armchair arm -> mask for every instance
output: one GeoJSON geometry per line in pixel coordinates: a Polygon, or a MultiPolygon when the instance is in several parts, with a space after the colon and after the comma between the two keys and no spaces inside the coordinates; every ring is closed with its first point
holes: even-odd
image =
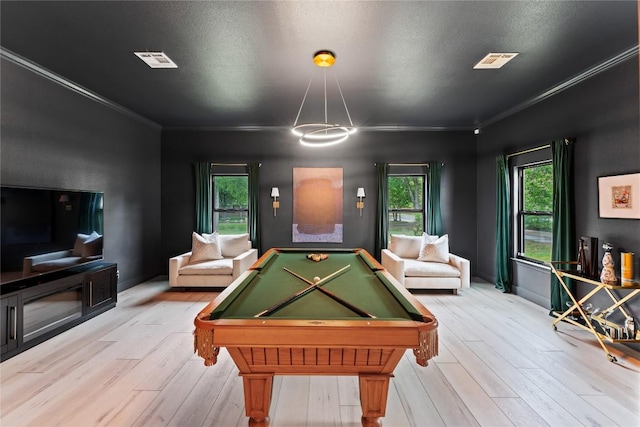
{"type": "Polygon", "coordinates": [[[257,261],[257,249],[252,248],[234,258],[233,261],[232,279],[234,280],[247,270],[251,265],[257,261]]]}
{"type": "Polygon", "coordinates": [[[389,250],[387,249],[382,249],[381,254],[381,263],[388,271],[398,282],[404,286],[404,260],[389,250]]]}
{"type": "Polygon", "coordinates": [[[470,288],[470,261],[459,256],[450,253],[449,255],[450,259],[449,264],[457,268],[460,272],[461,276],[460,275],[461,283],[461,288],[470,288]]]}
{"type": "Polygon", "coordinates": [[[43,262],[68,257],[70,257],[72,253],[72,250],[64,250],[60,251],[57,251],[23,258],[23,278],[31,275],[33,266],[43,262]]]}
{"type": "Polygon", "coordinates": [[[169,286],[178,286],[178,277],[180,268],[181,268],[189,263],[192,253],[193,252],[187,252],[187,253],[173,257],[169,259],[169,286]]]}

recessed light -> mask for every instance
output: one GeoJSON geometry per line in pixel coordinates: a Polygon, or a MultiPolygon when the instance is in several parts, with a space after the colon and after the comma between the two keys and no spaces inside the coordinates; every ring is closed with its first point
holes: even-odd
{"type": "Polygon", "coordinates": [[[133,52],[137,56],[152,68],[179,68],[167,55],[162,52],[133,52]]]}
{"type": "Polygon", "coordinates": [[[499,69],[516,56],[519,54],[517,53],[489,53],[480,61],[472,68],[477,69],[499,69]]]}

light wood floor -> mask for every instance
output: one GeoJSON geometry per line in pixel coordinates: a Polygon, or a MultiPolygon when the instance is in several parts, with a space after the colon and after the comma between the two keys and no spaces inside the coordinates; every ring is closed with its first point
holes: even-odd
{"type": "MultiPolygon", "coordinates": [[[[611,364],[590,334],[562,322],[555,333],[546,310],[519,297],[498,292],[491,284],[475,282],[456,296],[449,294],[423,294],[418,297],[439,319],[440,353],[425,369],[418,366],[409,350],[399,365],[390,386],[385,427],[533,425],[578,426],[640,426],[640,361],[637,353],[617,344],[612,349],[619,362],[611,364]]],[[[244,415],[242,383],[235,366],[224,349],[216,366],[206,367],[192,352],[192,320],[216,294],[211,292],[171,292],[162,277],[119,293],[118,307],[1,364],[1,426],[216,426],[228,427],[248,425],[244,415]]],[[[271,411],[272,427],[358,426],[360,417],[357,382],[353,377],[300,377],[276,377],[271,411]]]]}

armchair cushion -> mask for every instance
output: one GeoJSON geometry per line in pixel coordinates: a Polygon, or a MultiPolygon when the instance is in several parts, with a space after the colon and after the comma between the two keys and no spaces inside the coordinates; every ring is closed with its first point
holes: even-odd
{"type": "Polygon", "coordinates": [[[31,271],[41,273],[52,271],[82,263],[86,259],[81,257],[64,257],[47,261],[41,262],[31,266],[31,271]]]}
{"type": "Polygon", "coordinates": [[[415,260],[405,260],[404,273],[405,277],[461,277],[461,272],[457,268],[447,263],[437,262],[426,262],[415,260]]]}
{"type": "Polygon", "coordinates": [[[180,268],[178,273],[181,275],[232,275],[233,271],[233,259],[228,259],[211,260],[195,263],[190,263],[180,268]]]}
{"type": "Polygon", "coordinates": [[[84,258],[80,256],[73,256],[73,249],[66,250],[51,252],[23,258],[23,277],[27,277],[37,273],[42,273],[55,270],[62,268],[71,266],[100,257],[92,257],[84,258]]]}

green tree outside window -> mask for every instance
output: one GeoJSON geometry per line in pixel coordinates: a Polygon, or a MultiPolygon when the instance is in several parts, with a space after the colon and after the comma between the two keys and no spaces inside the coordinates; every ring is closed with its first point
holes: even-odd
{"type": "Polygon", "coordinates": [[[539,261],[551,261],[553,195],[552,190],[553,172],[551,162],[542,164],[530,165],[520,168],[519,235],[518,252],[520,256],[539,261]]]}
{"type": "Polygon", "coordinates": [[[416,175],[396,175],[388,177],[389,199],[389,204],[388,208],[389,216],[389,234],[422,235],[424,228],[424,176],[416,175]]]}
{"type": "Polygon", "coordinates": [[[246,233],[248,229],[247,221],[248,217],[248,176],[244,175],[213,175],[213,214],[214,230],[217,230],[219,234],[233,234],[246,233]]]}

